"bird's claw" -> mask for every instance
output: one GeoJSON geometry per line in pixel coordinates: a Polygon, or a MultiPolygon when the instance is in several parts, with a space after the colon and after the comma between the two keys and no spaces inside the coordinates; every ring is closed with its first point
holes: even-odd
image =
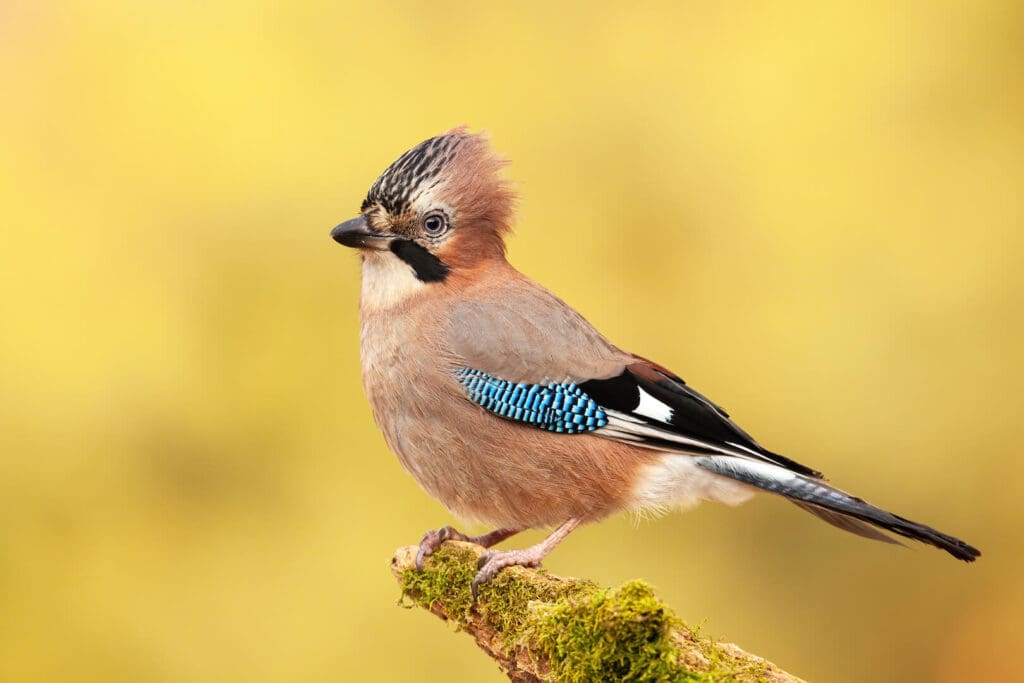
{"type": "Polygon", "coordinates": [[[450,526],[446,526],[439,529],[427,531],[421,539],[415,561],[416,570],[423,571],[424,560],[431,555],[447,540],[457,540],[466,541],[470,539],[457,530],[450,526]]]}
{"type": "Polygon", "coordinates": [[[531,553],[532,548],[524,550],[493,550],[483,553],[478,560],[477,566],[478,570],[471,585],[474,604],[479,596],[479,589],[481,585],[488,583],[504,568],[511,566],[539,567],[542,559],[535,553],[531,553]]]}

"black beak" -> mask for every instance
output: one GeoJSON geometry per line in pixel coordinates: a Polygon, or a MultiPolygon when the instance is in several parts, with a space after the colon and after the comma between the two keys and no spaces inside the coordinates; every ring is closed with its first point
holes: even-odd
{"type": "Polygon", "coordinates": [[[370,230],[362,215],[342,223],[333,228],[330,234],[333,239],[342,245],[353,248],[366,249],[385,250],[389,248],[390,242],[394,239],[394,235],[375,233],[370,230]]]}

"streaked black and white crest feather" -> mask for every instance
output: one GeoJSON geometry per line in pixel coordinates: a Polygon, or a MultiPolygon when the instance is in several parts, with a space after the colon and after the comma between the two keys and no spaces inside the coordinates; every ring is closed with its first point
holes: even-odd
{"type": "Polygon", "coordinates": [[[391,215],[399,215],[409,210],[420,195],[433,189],[443,181],[442,171],[454,158],[459,147],[468,137],[460,133],[447,133],[427,140],[405,152],[380,175],[371,187],[361,207],[363,212],[375,205],[381,206],[391,215]]]}

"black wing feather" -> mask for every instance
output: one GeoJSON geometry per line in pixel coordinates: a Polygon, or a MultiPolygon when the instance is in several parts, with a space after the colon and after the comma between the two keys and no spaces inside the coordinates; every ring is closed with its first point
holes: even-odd
{"type": "Polygon", "coordinates": [[[726,411],[687,385],[681,378],[647,361],[640,360],[624,368],[622,373],[611,378],[581,382],[578,386],[604,408],[622,413],[665,434],[664,439],[655,434],[644,434],[643,441],[653,447],[673,447],[671,436],[675,435],[700,443],[686,446],[687,452],[710,453],[730,453],[759,458],[805,476],[820,478],[821,473],[786,457],[763,448],[748,434],[732,421],[726,411]],[[641,402],[641,391],[672,409],[667,422],[637,412],[641,402]]]}

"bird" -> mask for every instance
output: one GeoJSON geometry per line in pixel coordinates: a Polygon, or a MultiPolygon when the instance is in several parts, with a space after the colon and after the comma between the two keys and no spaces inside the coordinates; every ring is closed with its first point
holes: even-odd
{"type": "Polygon", "coordinates": [[[736,505],[763,491],[781,496],[832,525],[870,539],[899,544],[888,532],[934,546],[965,562],[975,561],[981,552],[964,541],[875,506],[829,484],[820,472],[760,445],[721,408],[665,367],[614,345],[563,300],[517,270],[506,258],[506,240],[512,227],[517,197],[504,172],[507,161],[493,151],[489,137],[462,126],[428,139],[406,151],[372,183],[356,217],[333,227],[331,238],[361,254],[360,339],[362,382],[375,420],[390,449],[419,485],[458,518],[494,529],[471,537],[448,525],[424,533],[415,559],[418,569],[447,540],[464,540],[484,546],[472,584],[473,596],[506,566],[536,566],[575,528],[622,512],[659,513],[689,508],[704,500],[736,505]],[[493,546],[526,529],[553,529],[541,542],[527,548],[500,550],[493,546]]]}

